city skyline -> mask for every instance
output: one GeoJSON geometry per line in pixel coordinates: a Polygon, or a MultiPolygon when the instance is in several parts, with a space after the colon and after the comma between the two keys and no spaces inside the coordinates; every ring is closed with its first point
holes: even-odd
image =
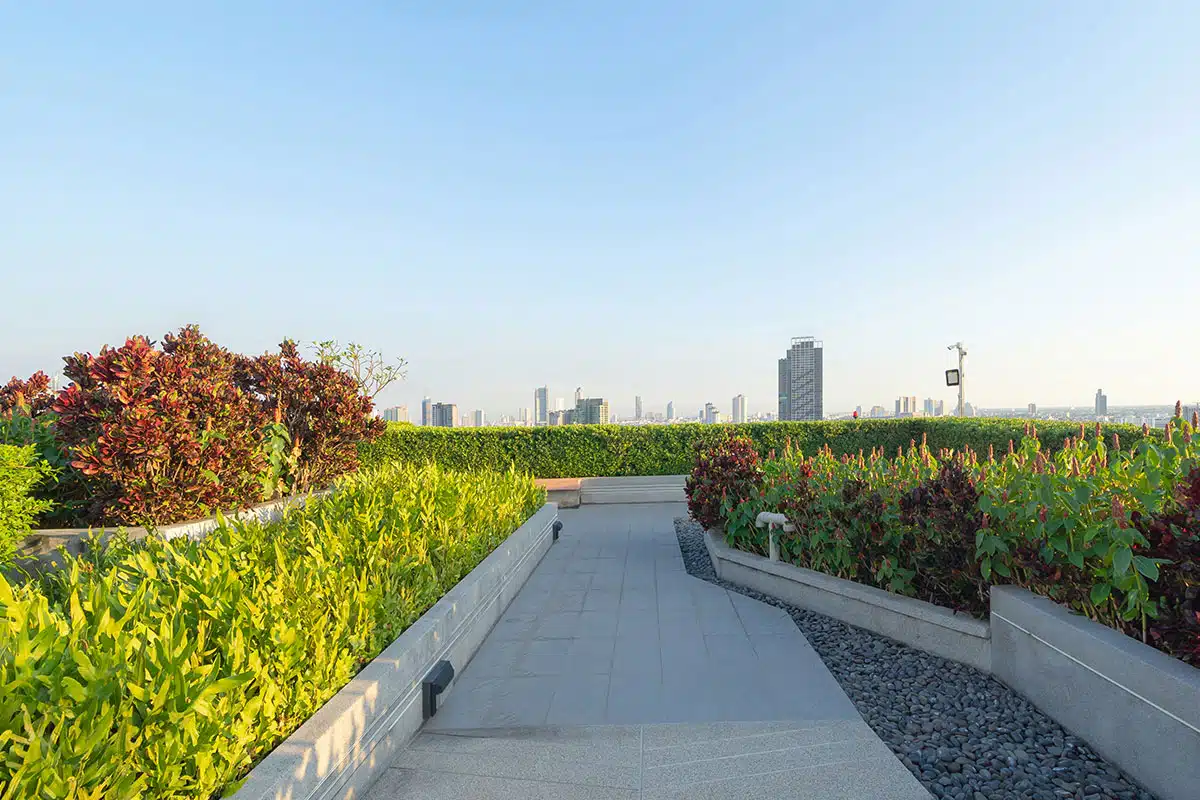
{"type": "Polygon", "coordinates": [[[1200,5],[1018,3],[865,8],[860,4],[627,4],[523,9],[380,6],[350,10],[295,7],[283,29],[274,15],[213,6],[197,11],[165,4],[150,15],[76,3],[66,15],[49,4],[12,4],[0,32],[11,124],[0,131],[8,159],[0,205],[5,290],[19,302],[0,315],[0,379],[61,370],[61,357],[142,334],[156,340],[190,322],[232,350],[252,355],[276,349],[281,339],[355,341],[408,362],[408,378],[378,396],[378,405],[416,408],[425,395],[495,410],[531,407],[533,386],[567,397],[580,383],[630,417],[634,395],[656,413],[673,399],[682,416],[744,392],[749,415],[773,409],[778,377],[766,369],[793,334],[818,333],[831,350],[824,366],[825,413],[885,405],[904,393],[956,403],[943,381],[949,342],[968,342],[966,397],[977,407],[1086,406],[1100,385],[1114,406],[1200,397],[1193,342],[1200,245],[1200,59],[1200,5]]]}

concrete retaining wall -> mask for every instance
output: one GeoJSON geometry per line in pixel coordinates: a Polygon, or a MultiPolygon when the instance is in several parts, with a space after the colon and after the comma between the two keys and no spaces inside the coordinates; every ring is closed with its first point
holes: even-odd
{"type": "MultiPolygon", "coordinates": [[[[137,541],[149,535],[149,531],[142,527],[116,528],[49,529],[36,530],[24,540],[15,562],[14,577],[22,570],[31,574],[35,574],[60,568],[63,560],[60,547],[75,556],[82,554],[89,540],[106,541],[120,530],[124,530],[130,540],[137,541]]],[[[278,520],[287,508],[303,504],[312,498],[328,495],[329,489],[317,492],[301,494],[253,506],[246,509],[225,514],[226,519],[246,521],[256,519],[264,523],[278,520]]],[[[155,529],[155,533],[165,539],[184,537],[201,539],[219,526],[215,515],[207,518],[166,525],[155,529]]]]}
{"type": "Polygon", "coordinates": [[[1200,794],[1200,671],[1115,630],[1078,615],[1048,599],[1016,587],[993,587],[991,595],[992,662],[994,675],[1034,702],[1038,707],[1088,742],[1100,755],[1123,769],[1162,800],[1195,800],[1200,794]]]}
{"type": "MultiPolygon", "coordinates": [[[[348,800],[361,797],[423,723],[421,682],[438,660],[449,660],[458,676],[552,544],[552,526],[558,517],[557,506],[549,502],[366,667],[311,718],[252,770],[234,800],[348,800]]],[[[453,693],[453,682],[438,701],[453,693]]]]}
{"type": "Polygon", "coordinates": [[[988,623],[921,601],[731,548],[726,543],[722,534],[709,531],[704,538],[716,572],[723,579],[781,599],[795,606],[813,611],[874,632],[934,654],[972,666],[985,672],[990,671],[992,642],[988,623]]]}
{"type": "Polygon", "coordinates": [[[664,476],[602,477],[580,478],[580,500],[582,504],[686,502],[685,483],[687,476],[681,475],[664,476]]]}

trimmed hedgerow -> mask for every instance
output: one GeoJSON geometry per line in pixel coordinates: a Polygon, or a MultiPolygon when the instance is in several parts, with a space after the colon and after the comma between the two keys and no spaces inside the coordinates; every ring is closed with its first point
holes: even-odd
{"type": "MultiPolygon", "coordinates": [[[[686,474],[692,470],[697,446],[714,444],[732,435],[748,437],[761,457],[783,449],[787,443],[807,454],[828,448],[837,456],[880,447],[889,454],[925,438],[930,448],[971,449],[985,453],[989,446],[1006,451],[1009,440],[1020,442],[1026,421],[1013,419],[917,419],[799,422],[777,422],[719,425],[685,424],[634,426],[576,426],[448,429],[389,424],[387,432],[376,441],[359,446],[363,466],[387,463],[436,463],[458,469],[504,469],[513,466],[538,478],[686,474]]],[[[1048,451],[1056,451],[1065,437],[1077,430],[1078,423],[1037,422],[1048,451]]],[[[1104,425],[1104,435],[1118,433],[1130,446],[1144,437],[1143,429],[1128,425],[1104,425]]]]}

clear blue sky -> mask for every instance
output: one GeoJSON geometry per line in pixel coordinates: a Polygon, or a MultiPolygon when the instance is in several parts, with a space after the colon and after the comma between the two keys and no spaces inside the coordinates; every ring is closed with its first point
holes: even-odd
{"type": "Polygon", "coordinates": [[[793,335],[823,338],[827,411],[890,403],[899,394],[952,398],[942,383],[947,344],[962,338],[970,347],[970,399],[985,405],[1088,404],[1099,386],[1114,405],[1200,399],[1200,3],[1013,0],[1006,2],[792,2],[426,3],[5,3],[0,16],[0,378],[58,367],[60,356],[195,322],[223,345],[259,353],[284,338],[355,340],[409,360],[409,379],[381,399],[416,407],[424,394],[496,416],[531,404],[535,385],[567,398],[578,384],[628,413],[638,393],[651,411],[674,399],[681,413],[744,393],[751,411],[774,408],[776,361],[793,335]]]}

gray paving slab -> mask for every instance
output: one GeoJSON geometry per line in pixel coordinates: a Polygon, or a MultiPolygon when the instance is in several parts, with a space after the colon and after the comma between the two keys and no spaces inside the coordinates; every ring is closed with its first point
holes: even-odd
{"type": "Polygon", "coordinates": [[[848,797],[928,798],[927,794],[864,722],[794,623],[780,610],[691,577],[683,567],[672,520],[686,511],[682,504],[592,505],[560,512],[564,525],[561,537],[444,696],[438,712],[370,794],[374,800],[415,797],[613,797],[848,797]]]}

